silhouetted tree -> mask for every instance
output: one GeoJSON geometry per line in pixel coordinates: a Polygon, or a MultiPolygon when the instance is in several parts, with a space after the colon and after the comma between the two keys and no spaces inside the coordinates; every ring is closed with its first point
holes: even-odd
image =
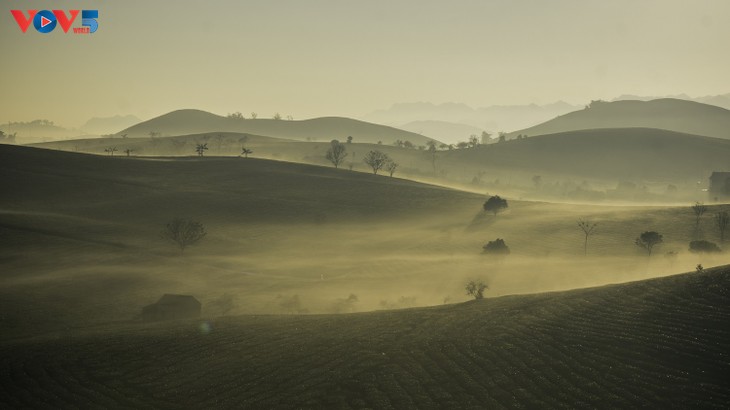
{"type": "Polygon", "coordinates": [[[333,164],[337,169],[347,156],[346,149],[345,145],[341,143],[336,139],[331,141],[330,146],[325,155],[326,159],[333,163],[333,164]]]}
{"type": "Polygon", "coordinates": [[[594,233],[598,223],[593,223],[580,219],[578,223],[579,228],[583,231],[584,235],[584,255],[587,255],[587,248],[589,236],[594,233]]]}
{"type": "Polygon", "coordinates": [[[399,165],[399,164],[392,160],[390,160],[386,163],[385,167],[386,171],[390,172],[389,173],[389,176],[392,177],[399,165]]]}
{"type": "Polygon", "coordinates": [[[653,247],[663,242],[663,236],[657,232],[653,231],[646,231],[641,234],[635,241],[636,245],[644,249],[648,252],[648,256],[651,256],[652,251],[653,247]]]}
{"type": "Polygon", "coordinates": [[[719,230],[720,236],[720,243],[724,242],[725,232],[730,222],[730,216],[727,211],[717,212],[716,218],[716,222],[719,230]]]}
{"type": "Polygon", "coordinates": [[[227,115],[228,118],[233,119],[241,120],[245,119],[242,113],[240,112],[235,112],[227,115]]]}
{"type": "Polygon", "coordinates": [[[696,229],[699,229],[701,217],[707,211],[707,207],[702,203],[700,202],[696,202],[691,208],[693,211],[695,215],[696,219],[696,229]]]}
{"type": "Polygon", "coordinates": [[[128,158],[133,151],[134,153],[134,150],[129,148],[128,148],[123,151],[123,153],[124,151],[126,155],[128,158]]]}
{"type": "Polygon", "coordinates": [[[352,136],[348,136],[347,138],[347,142],[348,144],[352,143],[353,139],[353,137],[352,136]]]}
{"type": "Polygon", "coordinates": [[[499,238],[489,242],[483,246],[483,253],[486,254],[503,255],[507,255],[511,252],[509,248],[506,244],[504,240],[499,238]]]}
{"type": "Polygon", "coordinates": [[[535,175],[532,177],[532,181],[536,189],[538,189],[540,188],[542,183],[542,179],[540,175],[535,175]]]}
{"type": "Polygon", "coordinates": [[[255,112],[251,112],[250,116],[251,116],[252,119],[257,119],[258,114],[255,112]]]}
{"type": "Polygon", "coordinates": [[[118,149],[115,147],[110,147],[103,150],[108,153],[112,156],[114,156],[114,151],[115,153],[118,149]]]}
{"type": "Polygon", "coordinates": [[[465,290],[467,291],[467,295],[474,297],[474,299],[483,299],[484,295],[484,291],[489,288],[484,282],[471,280],[465,285],[465,290]]]}
{"type": "Polygon", "coordinates": [[[436,172],[436,153],[437,151],[436,146],[436,142],[430,139],[427,143],[429,154],[430,152],[433,171],[435,174],[436,172]]]}
{"type": "Polygon", "coordinates": [[[384,153],[378,150],[368,151],[363,160],[365,163],[373,169],[373,173],[376,174],[381,169],[385,166],[389,159],[389,157],[384,153]]]}
{"type": "Polygon", "coordinates": [[[207,234],[204,227],[200,222],[179,218],[175,218],[166,225],[162,232],[162,237],[177,244],[182,253],[185,249],[185,248],[198,242],[207,234]]]}
{"type": "Polygon", "coordinates": [[[275,113],[273,117],[271,117],[275,120],[281,120],[282,118],[282,117],[279,112],[275,113]]]}
{"type": "Polygon", "coordinates": [[[161,134],[160,132],[152,131],[151,131],[147,134],[149,135],[151,139],[153,139],[160,136],[161,134]]]}
{"type": "Polygon", "coordinates": [[[472,134],[469,138],[468,145],[470,148],[475,148],[480,145],[479,142],[479,140],[476,134],[472,134]]]}
{"type": "Polygon", "coordinates": [[[198,155],[198,156],[202,157],[203,156],[205,151],[208,150],[207,143],[202,144],[197,142],[195,150],[198,155]]]}
{"type": "Polygon", "coordinates": [[[499,196],[491,196],[483,205],[483,209],[488,212],[492,212],[496,216],[500,212],[508,208],[508,204],[506,199],[504,199],[499,196]]]}
{"type": "Polygon", "coordinates": [[[718,253],[722,251],[715,243],[704,240],[697,240],[689,242],[689,251],[693,253],[718,253]]]}
{"type": "Polygon", "coordinates": [[[244,147],[242,150],[241,155],[240,153],[239,158],[242,154],[244,157],[244,158],[248,158],[248,155],[253,153],[253,151],[249,149],[244,147]]]}

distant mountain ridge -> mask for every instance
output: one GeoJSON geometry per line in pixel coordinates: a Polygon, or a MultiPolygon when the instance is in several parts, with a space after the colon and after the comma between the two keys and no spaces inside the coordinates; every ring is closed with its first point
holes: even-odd
{"type": "Polygon", "coordinates": [[[201,110],[185,109],[171,112],[119,131],[116,135],[126,135],[130,137],[146,137],[153,133],[163,136],[168,136],[201,133],[230,132],[247,133],[271,137],[307,141],[329,141],[335,138],[343,142],[351,135],[354,142],[361,142],[391,144],[397,140],[408,140],[417,145],[424,145],[433,138],[391,127],[342,117],[324,117],[304,120],[250,119],[229,118],[201,110]]]}
{"type": "Polygon", "coordinates": [[[116,115],[109,117],[94,117],[88,120],[81,128],[84,132],[91,134],[102,135],[114,133],[120,129],[126,128],[143,121],[134,115],[116,115]]]}
{"type": "Polygon", "coordinates": [[[730,139],[730,110],[715,106],[696,102],[678,99],[659,99],[650,101],[624,100],[612,102],[594,101],[584,109],[563,115],[538,125],[509,133],[508,137],[514,137],[520,134],[532,136],[581,130],[615,128],[651,128],[726,139],[730,139]]]}
{"type": "Polygon", "coordinates": [[[377,110],[363,116],[364,120],[385,124],[393,125],[404,124],[417,121],[440,121],[463,124],[492,132],[512,130],[531,126],[563,114],[582,108],[582,105],[572,105],[562,101],[543,105],[534,104],[514,105],[496,105],[478,108],[474,108],[462,103],[451,103],[435,104],[428,102],[396,103],[389,108],[377,110]]]}

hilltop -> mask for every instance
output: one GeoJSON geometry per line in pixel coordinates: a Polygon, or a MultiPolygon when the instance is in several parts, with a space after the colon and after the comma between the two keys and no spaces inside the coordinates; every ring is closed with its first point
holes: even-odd
{"type": "Polygon", "coordinates": [[[245,316],[159,325],[109,326],[58,339],[44,337],[0,344],[0,363],[5,371],[0,374],[0,403],[8,407],[69,406],[115,407],[282,408],[530,408],[587,407],[723,408],[730,400],[726,378],[730,365],[727,353],[730,347],[730,266],[698,274],[686,274],[659,279],[559,293],[503,297],[441,307],[346,315],[280,316],[245,316]]]}
{"type": "Polygon", "coordinates": [[[610,102],[594,101],[584,109],[566,114],[532,127],[512,132],[508,136],[512,138],[520,134],[532,136],[579,130],[610,128],[628,128],[637,127],[661,129],[690,134],[707,136],[726,139],[730,139],[730,110],[702,103],[677,99],[666,98],[648,101],[634,101],[626,100],[610,102]]]}
{"type": "Polygon", "coordinates": [[[424,145],[430,138],[414,133],[390,127],[342,117],[325,117],[305,120],[247,119],[223,117],[204,111],[187,109],[174,111],[127,128],[116,134],[131,137],[148,137],[150,132],[160,133],[159,136],[169,136],[202,133],[232,132],[252,134],[286,139],[320,141],[328,142],[334,138],[344,142],[351,135],[356,142],[376,143],[380,141],[386,144],[390,144],[397,140],[409,140],[417,145],[424,145]]]}

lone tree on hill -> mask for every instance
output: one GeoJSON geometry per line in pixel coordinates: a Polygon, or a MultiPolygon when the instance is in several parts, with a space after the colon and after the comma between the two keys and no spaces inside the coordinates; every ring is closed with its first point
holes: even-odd
{"type": "Polygon", "coordinates": [[[198,155],[198,156],[202,157],[203,156],[205,151],[208,150],[207,143],[202,144],[197,142],[195,150],[198,155]]]}
{"type": "Polygon", "coordinates": [[[700,202],[696,202],[691,208],[693,211],[695,215],[696,219],[696,229],[699,229],[700,221],[703,214],[707,211],[707,207],[702,203],[700,202]]]}
{"type": "Polygon", "coordinates": [[[484,295],[483,295],[485,290],[488,289],[488,285],[481,281],[476,281],[472,280],[467,283],[465,288],[467,292],[467,295],[474,297],[474,299],[483,299],[484,295]]]}
{"type": "Polygon", "coordinates": [[[704,240],[696,240],[689,243],[689,251],[693,253],[720,253],[721,251],[717,244],[704,240]]]}
{"type": "Polygon", "coordinates": [[[241,155],[240,153],[239,158],[242,154],[244,157],[244,158],[248,158],[248,155],[253,153],[254,152],[250,149],[243,147],[242,150],[241,155]]]}
{"type": "Polygon", "coordinates": [[[653,231],[646,231],[641,234],[635,241],[636,245],[644,249],[648,252],[648,256],[651,256],[652,251],[653,247],[663,242],[663,236],[657,232],[653,231]]]}
{"type": "Polygon", "coordinates": [[[506,255],[510,254],[510,250],[503,239],[498,239],[489,242],[483,246],[483,253],[486,254],[502,255],[506,255]]]}
{"type": "Polygon", "coordinates": [[[487,212],[492,212],[495,216],[500,212],[508,208],[508,204],[506,199],[504,199],[499,196],[495,195],[490,197],[483,205],[483,209],[487,212]]]}
{"type": "Polygon", "coordinates": [[[325,155],[326,159],[333,163],[333,164],[337,169],[347,156],[346,149],[345,145],[341,143],[336,139],[331,141],[330,146],[325,155]]]}
{"type": "Polygon", "coordinates": [[[392,159],[390,160],[389,160],[385,166],[386,171],[390,172],[389,173],[389,176],[392,177],[399,165],[399,164],[392,160],[392,159]]]}
{"type": "Polygon", "coordinates": [[[716,218],[716,222],[720,233],[720,243],[724,242],[725,232],[730,222],[730,216],[727,211],[717,212],[716,218]]]}
{"type": "Polygon", "coordinates": [[[179,218],[175,218],[166,225],[161,234],[163,238],[176,243],[182,252],[189,246],[194,244],[201,240],[207,234],[202,223],[195,221],[179,218]]]}
{"type": "Polygon", "coordinates": [[[368,151],[363,160],[366,164],[372,168],[375,175],[378,171],[384,167],[389,160],[389,157],[384,153],[378,150],[368,151]]]}
{"type": "Polygon", "coordinates": [[[579,219],[578,224],[579,228],[583,231],[584,235],[584,255],[587,255],[587,248],[589,236],[594,233],[598,223],[591,223],[591,222],[579,219]]]}

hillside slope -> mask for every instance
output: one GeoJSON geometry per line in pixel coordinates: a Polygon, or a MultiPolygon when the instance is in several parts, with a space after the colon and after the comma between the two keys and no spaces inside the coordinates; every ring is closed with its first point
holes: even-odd
{"type": "Polygon", "coordinates": [[[663,129],[683,133],[730,139],[730,110],[710,105],[684,100],[667,98],[648,101],[631,101],[627,100],[610,102],[596,101],[585,109],[569,113],[532,127],[512,132],[508,135],[511,139],[519,134],[533,136],[579,130],[609,128],[628,128],[637,127],[663,129]]]}
{"type": "Polygon", "coordinates": [[[343,142],[351,135],[356,142],[376,143],[380,141],[386,144],[390,144],[397,140],[409,140],[417,145],[423,145],[430,139],[418,134],[390,127],[342,117],[326,117],[304,120],[238,119],[223,117],[204,111],[187,109],[174,111],[138,124],[116,133],[130,137],[147,137],[150,132],[157,132],[164,136],[184,135],[198,133],[235,132],[253,134],[285,139],[327,141],[337,139],[343,142]]]}
{"type": "Polygon", "coordinates": [[[551,174],[556,176],[620,180],[649,181],[706,180],[713,171],[724,170],[730,166],[730,140],[697,136],[656,129],[636,128],[609,128],[562,132],[483,146],[477,148],[443,152],[443,162],[455,167],[459,164],[479,165],[483,169],[503,177],[509,174],[500,170],[506,170],[516,173],[539,175],[551,174]]]}
{"type": "Polygon", "coordinates": [[[730,371],[730,267],[724,267],[708,272],[568,292],[498,298],[442,307],[349,315],[281,316],[246,316],[218,319],[211,322],[183,322],[159,326],[106,327],[64,339],[42,338],[0,344],[0,404],[8,408],[29,407],[242,408],[595,408],[724,408],[730,400],[730,387],[725,379],[730,371]]]}

